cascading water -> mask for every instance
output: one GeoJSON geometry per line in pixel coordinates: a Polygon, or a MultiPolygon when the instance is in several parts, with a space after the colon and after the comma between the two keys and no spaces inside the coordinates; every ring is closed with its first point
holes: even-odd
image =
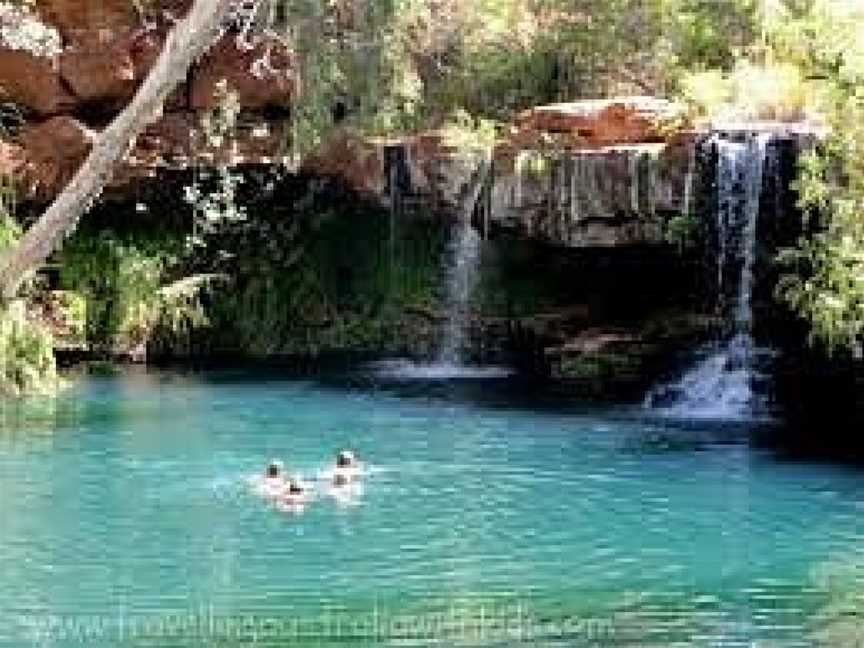
{"type": "Polygon", "coordinates": [[[464,364],[462,354],[469,322],[471,299],[477,280],[480,255],[480,236],[471,223],[472,210],[464,210],[454,227],[450,247],[450,264],[447,271],[446,284],[446,295],[447,317],[440,346],[435,359],[435,364],[444,367],[459,367],[464,364]]]}
{"type": "Polygon", "coordinates": [[[753,323],[752,300],[757,242],[756,238],[767,146],[771,135],[755,134],[742,141],[731,141],[718,136],[710,141],[717,153],[716,181],[717,201],[716,224],[718,243],[717,267],[720,298],[727,321],[727,331],[724,340],[712,348],[708,354],[674,383],[661,386],[647,396],[646,405],[673,415],[687,417],[740,418],[752,415],[759,407],[753,387],[757,377],[754,361],[756,350],[752,333],[753,323]]]}
{"type": "Polygon", "coordinates": [[[492,378],[509,375],[510,371],[501,367],[482,367],[466,365],[463,355],[470,321],[472,298],[479,274],[481,239],[471,220],[479,204],[491,170],[490,160],[485,156],[477,165],[463,192],[458,218],[452,228],[451,241],[448,249],[445,286],[445,297],[446,317],[439,346],[431,363],[420,364],[405,360],[386,361],[374,363],[379,375],[401,379],[492,378]]]}

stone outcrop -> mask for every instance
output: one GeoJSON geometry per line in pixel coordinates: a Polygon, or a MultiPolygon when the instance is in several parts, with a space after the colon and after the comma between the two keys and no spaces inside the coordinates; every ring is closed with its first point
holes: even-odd
{"type": "MultiPolygon", "coordinates": [[[[449,215],[462,208],[472,182],[477,183],[477,166],[492,157],[493,171],[483,196],[483,229],[507,229],[524,236],[572,247],[597,247],[661,242],[667,217],[687,210],[688,183],[692,178],[692,137],[682,133],[683,110],[675,104],[655,98],[630,97],[539,106],[522,112],[490,153],[454,147],[443,133],[427,133],[396,140],[362,139],[339,132],[305,162],[305,172],[337,178],[355,191],[401,210],[417,207],[449,215]]],[[[4,144],[0,171],[17,177],[27,199],[45,203],[61,190],[88,151],[93,131],[100,129],[131,97],[159,55],[171,22],[169,14],[180,15],[189,8],[190,0],[160,0],[151,16],[142,16],[130,0],[40,0],[35,4],[40,16],[60,33],[61,52],[47,57],[15,49],[0,49],[0,84],[6,97],[22,107],[29,119],[16,141],[4,144]]],[[[138,138],[112,182],[109,195],[164,170],[223,160],[248,164],[270,164],[280,157],[290,137],[288,115],[299,85],[295,56],[278,41],[262,40],[250,48],[242,47],[234,34],[228,33],[209,51],[166,103],[165,115],[138,138]],[[203,113],[213,108],[216,87],[224,79],[236,93],[246,116],[231,147],[219,152],[202,150],[194,133],[203,113]]]]}
{"type": "Polygon", "coordinates": [[[0,47],[0,96],[4,100],[21,106],[40,115],[52,115],[73,109],[76,100],[62,84],[59,72],[59,62],[57,57],[44,57],[22,50],[16,50],[0,47]]]}
{"type": "Polygon", "coordinates": [[[671,131],[678,130],[686,120],[686,112],[680,104],[652,97],[621,97],[608,99],[587,100],[533,107],[517,115],[514,121],[510,142],[516,149],[532,148],[554,142],[557,148],[586,148],[635,143],[664,142],[671,131]]]}
{"type": "MultiPolygon", "coordinates": [[[[90,146],[90,131],[100,129],[130,100],[158,57],[174,18],[183,15],[192,3],[188,0],[158,0],[152,16],[142,16],[130,0],[39,0],[35,3],[40,19],[60,33],[60,52],[47,54],[20,49],[18,44],[0,45],[0,97],[19,106],[27,121],[15,140],[4,142],[0,163],[0,173],[11,175],[19,182],[25,201],[47,202],[62,189],[90,146]],[[55,151],[43,145],[53,138],[55,151]]],[[[202,114],[215,106],[215,86],[224,79],[237,94],[246,126],[239,129],[231,159],[239,163],[268,164],[281,155],[287,141],[288,111],[299,89],[293,53],[279,41],[262,39],[249,49],[238,46],[236,34],[228,32],[192,70],[188,78],[166,101],[165,115],[134,144],[124,167],[115,174],[114,187],[156,174],[160,168],[172,168],[198,160],[206,161],[211,151],[194,151],[193,129],[200,124],[202,114]]]]}
{"type": "Polygon", "coordinates": [[[85,104],[97,102],[107,103],[118,109],[132,97],[140,77],[136,78],[136,71],[132,51],[132,42],[128,39],[110,39],[112,40],[79,43],[66,47],[59,58],[59,71],[61,78],[78,102],[85,104]]]}
{"type": "Polygon", "coordinates": [[[66,43],[83,42],[95,32],[101,31],[111,33],[132,29],[139,26],[140,18],[133,2],[129,0],[36,0],[36,10],[45,22],[57,28],[66,43]]]}
{"type": "Polygon", "coordinates": [[[238,94],[241,105],[248,109],[288,109],[297,93],[297,79],[294,73],[296,67],[293,54],[275,39],[263,38],[250,49],[240,48],[235,37],[224,38],[209,51],[192,75],[189,90],[189,108],[193,110],[205,110],[213,106],[215,86],[223,80],[238,94]]]}
{"type": "Polygon", "coordinates": [[[20,135],[19,140],[23,152],[24,162],[20,168],[18,176],[29,195],[49,200],[60,186],[65,185],[81,164],[89,151],[93,141],[93,133],[80,122],[69,116],[55,117],[40,123],[26,126],[20,135]]]}
{"type": "Polygon", "coordinates": [[[535,150],[520,151],[513,159],[498,160],[491,209],[495,223],[529,237],[571,247],[602,247],[644,243],[655,244],[664,241],[666,222],[671,215],[689,213],[688,197],[691,193],[695,173],[693,155],[698,135],[684,133],[663,144],[633,144],[548,153],[535,150]]]}
{"type": "MultiPolygon", "coordinates": [[[[684,129],[683,109],[661,99],[627,98],[537,107],[518,116],[508,134],[487,153],[493,159],[493,171],[479,225],[485,231],[507,229],[522,236],[569,247],[600,247],[663,243],[669,217],[688,212],[695,170],[694,154],[700,134],[684,129]]],[[[357,192],[403,208],[414,204],[451,214],[484,152],[454,148],[442,133],[431,133],[395,140],[359,140],[343,133],[331,139],[308,164],[309,172],[338,177],[357,192]]]]}

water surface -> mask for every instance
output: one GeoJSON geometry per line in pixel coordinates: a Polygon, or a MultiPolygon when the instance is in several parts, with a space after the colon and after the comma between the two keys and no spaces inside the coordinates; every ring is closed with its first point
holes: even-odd
{"type": "Polygon", "coordinates": [[[0,436],[0,646],[114,646],[343,645],[754,645],[836,645],[838,633],[856,632],[856,599],[863,590],[864,474],[850,467],[782,461],[751,444],[749,426],[646,419],[639,409],[530,408],[499,380],[448,390],[418,383],[408,390],[371,381],[324,383],[264,375],[135,373],[80,380],[53,405],[3,406],[0,436]],[[246,480],[276,456],[307,477],[317,475],[343,445],[353,447],[372,467],[357,501],[344,504],[323,495],[299,515],[280,512],[251,494],[246,480]]]}

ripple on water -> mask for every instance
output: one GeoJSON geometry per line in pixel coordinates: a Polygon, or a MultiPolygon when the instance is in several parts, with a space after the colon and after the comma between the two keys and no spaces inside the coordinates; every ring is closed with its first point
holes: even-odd
{"type": "MultiPolygon", "coordinates": [[[[377,607],[389,614],[424,615],[454,607],[474,620],[482,613],[513,617],[519,604],[542,640],[574,646],[584,635],[586,619],[601,620],[612,635],[600,645],[750,645],[758,641],[805,646],[814,631],[832,632],[857,592],[863,592],[864,480],[858,473],[824,465],[783,464],[749,448],[745,430],[677,422],[673,425],[603,411],[578,415],[485,409],[463,403],[402,399],[383,394],[318,388],[308,382],[232,380],[132,381],[121,378],[82,385],[75,395],[78,414],[32,439],[0,444],[0,615],[112,615],[121,606],[130,614],[157,615],[212,607],[218,615],[252,614],[312,618],[329,608],[358,620],[377,607]],[[246,481],[275,456],[308,478],[321,477],[337,448],[349,445],[368,463],[359,505],[345,508],[327,496],[318,497],[301,515],[284,515],[252,495],[246,481]]],[[[40,645],[0,622],[0,646],[40,645]]],[[[452,630],[441,630],[441,645],[458,644],[452,630]]]]}

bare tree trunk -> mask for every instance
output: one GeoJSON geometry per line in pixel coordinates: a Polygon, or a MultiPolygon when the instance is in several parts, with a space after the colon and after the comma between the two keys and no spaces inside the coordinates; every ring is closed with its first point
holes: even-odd
{"type": "Polygon", "coordinates": [[[165,99],[186,76],[192,64],[207,51],[218,36],[233,0],[196,0],[187,16],[176,25],[167,38],[164,47],[153,68],[130,103],[96,139],[90,154],[68,185],[33,226],[27,230],[20,242],[0,259],[0,302],[11,300],[27,275],[37,269],[75,228],[80,219],[99,197],[116,166],[145,127],[160,118],[165,99]]]}

